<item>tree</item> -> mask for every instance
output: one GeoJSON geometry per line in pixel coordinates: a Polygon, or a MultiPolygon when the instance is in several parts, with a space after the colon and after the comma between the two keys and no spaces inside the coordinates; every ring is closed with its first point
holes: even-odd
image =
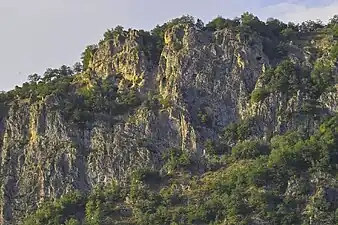
{"type": "Polygon", "coordinates": [[[115,27],[114,31],[118,32],[119,33],[123,33],[124,29],[124,27],[120,25],[119,25],[115,27]]]}
{"type": "MultiPolygon", "coordinates": [[[[105,32],[103,36],[104,36],[104,40],[109,40],[120,35],[123,35],[125,31],[124,32],[124,27],[120,25],[116,26],[115,28],[109,29],[105,32]]],[[[127,30],[129,31],[132,29],[127,30]]]]}
{"type": "Polygon", "coordinates": [[[58,77],[59,73],[59,70],[57,69],[48,68],[45,72],[43,76],[43,80],[45,81],[49,81],[56,77],[58,77]]]}
{"type": "Polygon", "coordinates": [[[249,27],[253,30],[260,34],[266,34],[267,32],[266,27],[264,22],[260,21],[258,17],[248,12],[245,12],[245,13],[241,15],[240,22],[241,20],[241,25],[244,27],[249,27]]]}
{"type": "Polygon", "coordinates": [[[38,74],[34,73],[35,74],[32,74],[28,76],[28,80],[32,83],[37,83],[41,78],[38,74]]]}
{"type": "Polygon", "coordinates": [[[226,28],[225,27],[225,19],[223,17],[219,16],[213,20],[206,25],[207,28],[213,28],[214,30],[218,30],[226,28]]]}
{"type": "Polygon", "coordinates": [[[243,159],[253,159],[258,157],[262,155],[269,155],[270,151],[269,147],[266,143],[259,141],[245,141],[241,143],[232,148],[232,152],[231,154],[234,158],[238,160],[243,159]]]}
{"type": "MultiPolygon", "coordinates": [[[[313,83],[313,86],[316,90],[318,96],[325,91],[327,87],[328,87],[332,84],[334,80],[333,77],[334,71],[330,61],[322,59],[323,60],[317,60],[314,66],[314,68],[311,74],[311,79],[313,83]]],[[[330,54],[334,54],[334,52],[330,54]]]]}
{"type": "Polygon", "coordinates": [[[83,70],[87,70],[90,62],[92,60],[93,56],[95,53],[97,49],[97,46],[95,45],[90,45],[88,46],[87,46],[85,50],[82,54],[81,56],[83,68],[83,70]]]}
{"type": "Polygon", "coordinates": [[[3,111],[5,104],[9,99],[9,97],[7,93],[3,91],[0,91],[0,116],[3,111]]]}
{"type": "Polygon", "coordinates": [[[237,27],[240,23],[239,19],[235,18],[237,19],[232,20],[228,19],[224,19],[223,17],[219,16],[213,20],[206,25],[206,29],[207,28],[214,30],[221,30],[227,28],[232,28],[237,27]]]}
{"type": "Polygon", "coordinates": [[[247,12],[246,12],[242,14],[241,17],[241,23],[244,24],[249,24],[253,22],[254,21],[258,20],[258,18],[251,13],[247,12]]]}
{"type": "Polygon", "coordinates": [[[329,21],[329,25],[334,25],[338,24],[338,14],[336,15],[334,15],[329,21]]]}
{"type": "Polygon", "coordinates": [[[286,29],[287,27],[287,25],[281,21],[277,19],[272,18],[268,18],[266,24],[268,28],[273,34],[273,35],[278,36],[280,36],[282,30],[286,29]]]}
{"type": "Polygon", "coordinates": [[[80,62],[76,62],[73,66],[73,69],[74,73],[79,73],[83,71],[83,66],[80,62]]]}
{"type": "Polygon", "coordinates": [[[64,77],[73,75],[73,71],[72,70],[69,66],[63,65],[62,65],[59,70],[58,78],[59,77],[64,77]]]}
{"type": "Polygon", "coordinates": [[[281,31],[281,33],[282,37],[286,39],[286,40],[290,40],[291,38],[291,40],[297,36],[297,31],[296,31],[293,29],[288,27],[288,28],[285,29],[281,31]]]}
{"type": "Polygon", "coordinates": [[[203,21],[199,19],[197,19],[196,26],[198,29],[203,29],[204,25],[203,21]]]}
{"type": "Polygon", "coordinates": [[[287,24],[287,28],[289,28],[297,32],[299,31],[299,25],[292,22],[290,22],[287,24]]]}
{"type": "Polygon", "coordinates": [[[174,19],[168,23],[173,25],[180,24],[194,24],[195,20],[193,16],[187,15],[183,15],[182,17],[174,19]]]}
{"type": "Polygon", "coordinates": [[[275,70],[271,80],[270,85],[273,90],[286,92],[293,88],[298,84],[297,69],[296,65],[290,60],[284,60],[279,64],[275,70]]]}
{"type": "Polygon", "coordinates": [[[300,31],[304,33],[308,32],[312,32],[316,31],[316,30],[324,27],[323,23],[321,23],[323,22],[319,20],[313,21],[314,20],[310,20],[303,22],[300,26],[300,31]]]}

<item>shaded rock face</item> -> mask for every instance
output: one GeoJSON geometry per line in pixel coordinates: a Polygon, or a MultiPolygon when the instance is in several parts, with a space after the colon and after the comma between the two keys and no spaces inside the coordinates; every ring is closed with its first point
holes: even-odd
{"type": "Polygon", "coordinates": [[[338,204],[338,190],[336,189],[331,188],[327,188],[325,191],[325,195],[328,202],[330,202],[333,206],[333,207],[337,208],[338,204]]]}
{"type": "MultiPolygon", "coordinates": [[[[293,96],[288,98],[280,93],[271,94],[263,101],[254,104],[250,102],[250,95],[255,88],[260,85],[259,79],[265,67],[269,67],[269,58],[264,54],[262,42],[259,37],[245,40],[239,35],[227,30],[213,32],[201,31],[191,26],[180,25],[173,28],[165,34],[165,45],[157,64],[149,60],[142,48],[142,39],[136,31],[131,31],[127,38],[113,40],[101,43],[89,67],[90,73],[95,77],[104,77],[119,74],[115,81],[120,90],[137,89],[141,99],[146,99],[149,90],[156,92],[162,101],[162,105],[157,107],[148,107],[142,104],[125,114],[111,118],[98,116],[85,128],[70,123],[65,120],[61,109],[54,109],[62,100],[52,96],[36,103],[22,102],[13,102],[6,116],[0,117],[0,164],[0,210],[1,224],[16,224],[26,214],[38,206],[40,202],[47,198],[54,198],[72,190],[88,191],[100,183],[107,183],[113,180],[123,181],[134,169],[144,167],[158,167],[161,163],[161,153],[170,148],[178,148],[189,152],[200,160],[204,153],[204,142],[209,139],[216,140],[224,128],[232,122],[252,118],[256,121],[257,129],[256,136],[262,136],[272,133],[282,133],[297,128],[312,129],[320,122],[311,116],[297,114],[303,102],[307,98],[300,90],[293,96]]],[[[338,93],[332,92],[320,97],[319,101],[323,108],[321,116],[337,112],[338,93]]],[[[327,191],[328,198],[336,203],[336,192],[327,191]]]]}

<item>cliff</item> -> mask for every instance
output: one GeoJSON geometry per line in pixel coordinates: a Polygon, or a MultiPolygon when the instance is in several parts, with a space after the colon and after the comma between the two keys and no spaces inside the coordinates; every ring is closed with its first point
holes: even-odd
{"type": "MultiPolygon", "coordinates": [[[[337,69],[336,62],[330,58],[329,49],[336,41],[329,35],[312,37],[302,42],[306,47],[292,41],[285,43],[286,54],[281,57],[272,57],[267,52],[266,38],[254,31],[250,35],[234,29],[202,29],[195,24],[183,22],[168,26],[163,37],[163,45],[159,47],[148,33],[135,30],[124,31],[100,42],[95,49],[86,69],[67,78],[67,86],[63,91],[45,95],[39,94],[25,98],[15,97],[5,103],[0,118],[0,186],[0,224],[17,224],[48,199],[57,199],[64,194],[73,192],[90,193],[97,185],[107,185],[114,181],[126,184],[132,172],[144,168],[160,171],[165,164],[162,156],[172,148],[187,153],[195,165],[192,173],[201,175],[209,170],[207,143],[211,142],[216,146],[226,145],[230,148],[245,140],[270,140],[273,136],[285,134],[290,131],[306,132],[308,136],[312,136],[326,118],[334,115],[338,112],[337,69]],[[332,76],[328,87],[321,89],[311,83],[317,68],[324,71],[319,65],[324,65],[332,76]],[[224,130],[235,129],[242,125],[246,128],[243,134],[224,140],[224,130]],[[324,53],[313,53],[313,48],[324,53]]],[[[57,78],[49,82],[58,82],[57,78]]]]}

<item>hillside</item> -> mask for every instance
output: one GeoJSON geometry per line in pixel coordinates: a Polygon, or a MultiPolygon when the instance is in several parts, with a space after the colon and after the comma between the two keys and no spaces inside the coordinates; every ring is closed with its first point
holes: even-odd
{"type": "Polygon", "coordinates": [[[241,17],[232,20],[219,17],[207,24],[188,16],[175,19],[148,31],[128,29],[119,26],[106,32],[99,44],[87,46],[82,55],[82,62],[71,67],[63,66],[58,69],[47,69],[44,75],[30,74],[29,81],[8,92],[0,93],[0,224],[46,225],[107,224],[285,224],[338,224],[338,214],[338,17],[334,16],[328,24],[310,21],[300,24],[286,23],[273,19],[263,22],[251,14],[245,12],[241,17]]]}

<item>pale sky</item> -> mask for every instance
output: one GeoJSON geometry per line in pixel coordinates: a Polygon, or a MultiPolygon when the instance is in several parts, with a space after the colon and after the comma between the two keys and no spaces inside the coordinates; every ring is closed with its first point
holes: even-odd
{"type": "Polygon", "coordinates": [[[274,17],[286,21],[298,22],[311,19],[320,19],[325,22],[335,14],[338,14],[338,0],[311,0],[305,1],[297,0],[282,1],[278,0],[195,0],[83,0],[0,0],[0,90],[7,90],[26,81],[29,74],[36,73],[42,74],[47,67],[57,68],[64,64],[71,65],[75,62],[80,60],[81,53],[87,45],[97,43],[107,29],[120,25],[126,28],[140,28],[149,30],[157,24],[161,24],[173,18],[188,14],[207,22],[219,15],[228,18],[239,16],[245,11],[252,12],[263,20],[269,17],[274,17]]]}

